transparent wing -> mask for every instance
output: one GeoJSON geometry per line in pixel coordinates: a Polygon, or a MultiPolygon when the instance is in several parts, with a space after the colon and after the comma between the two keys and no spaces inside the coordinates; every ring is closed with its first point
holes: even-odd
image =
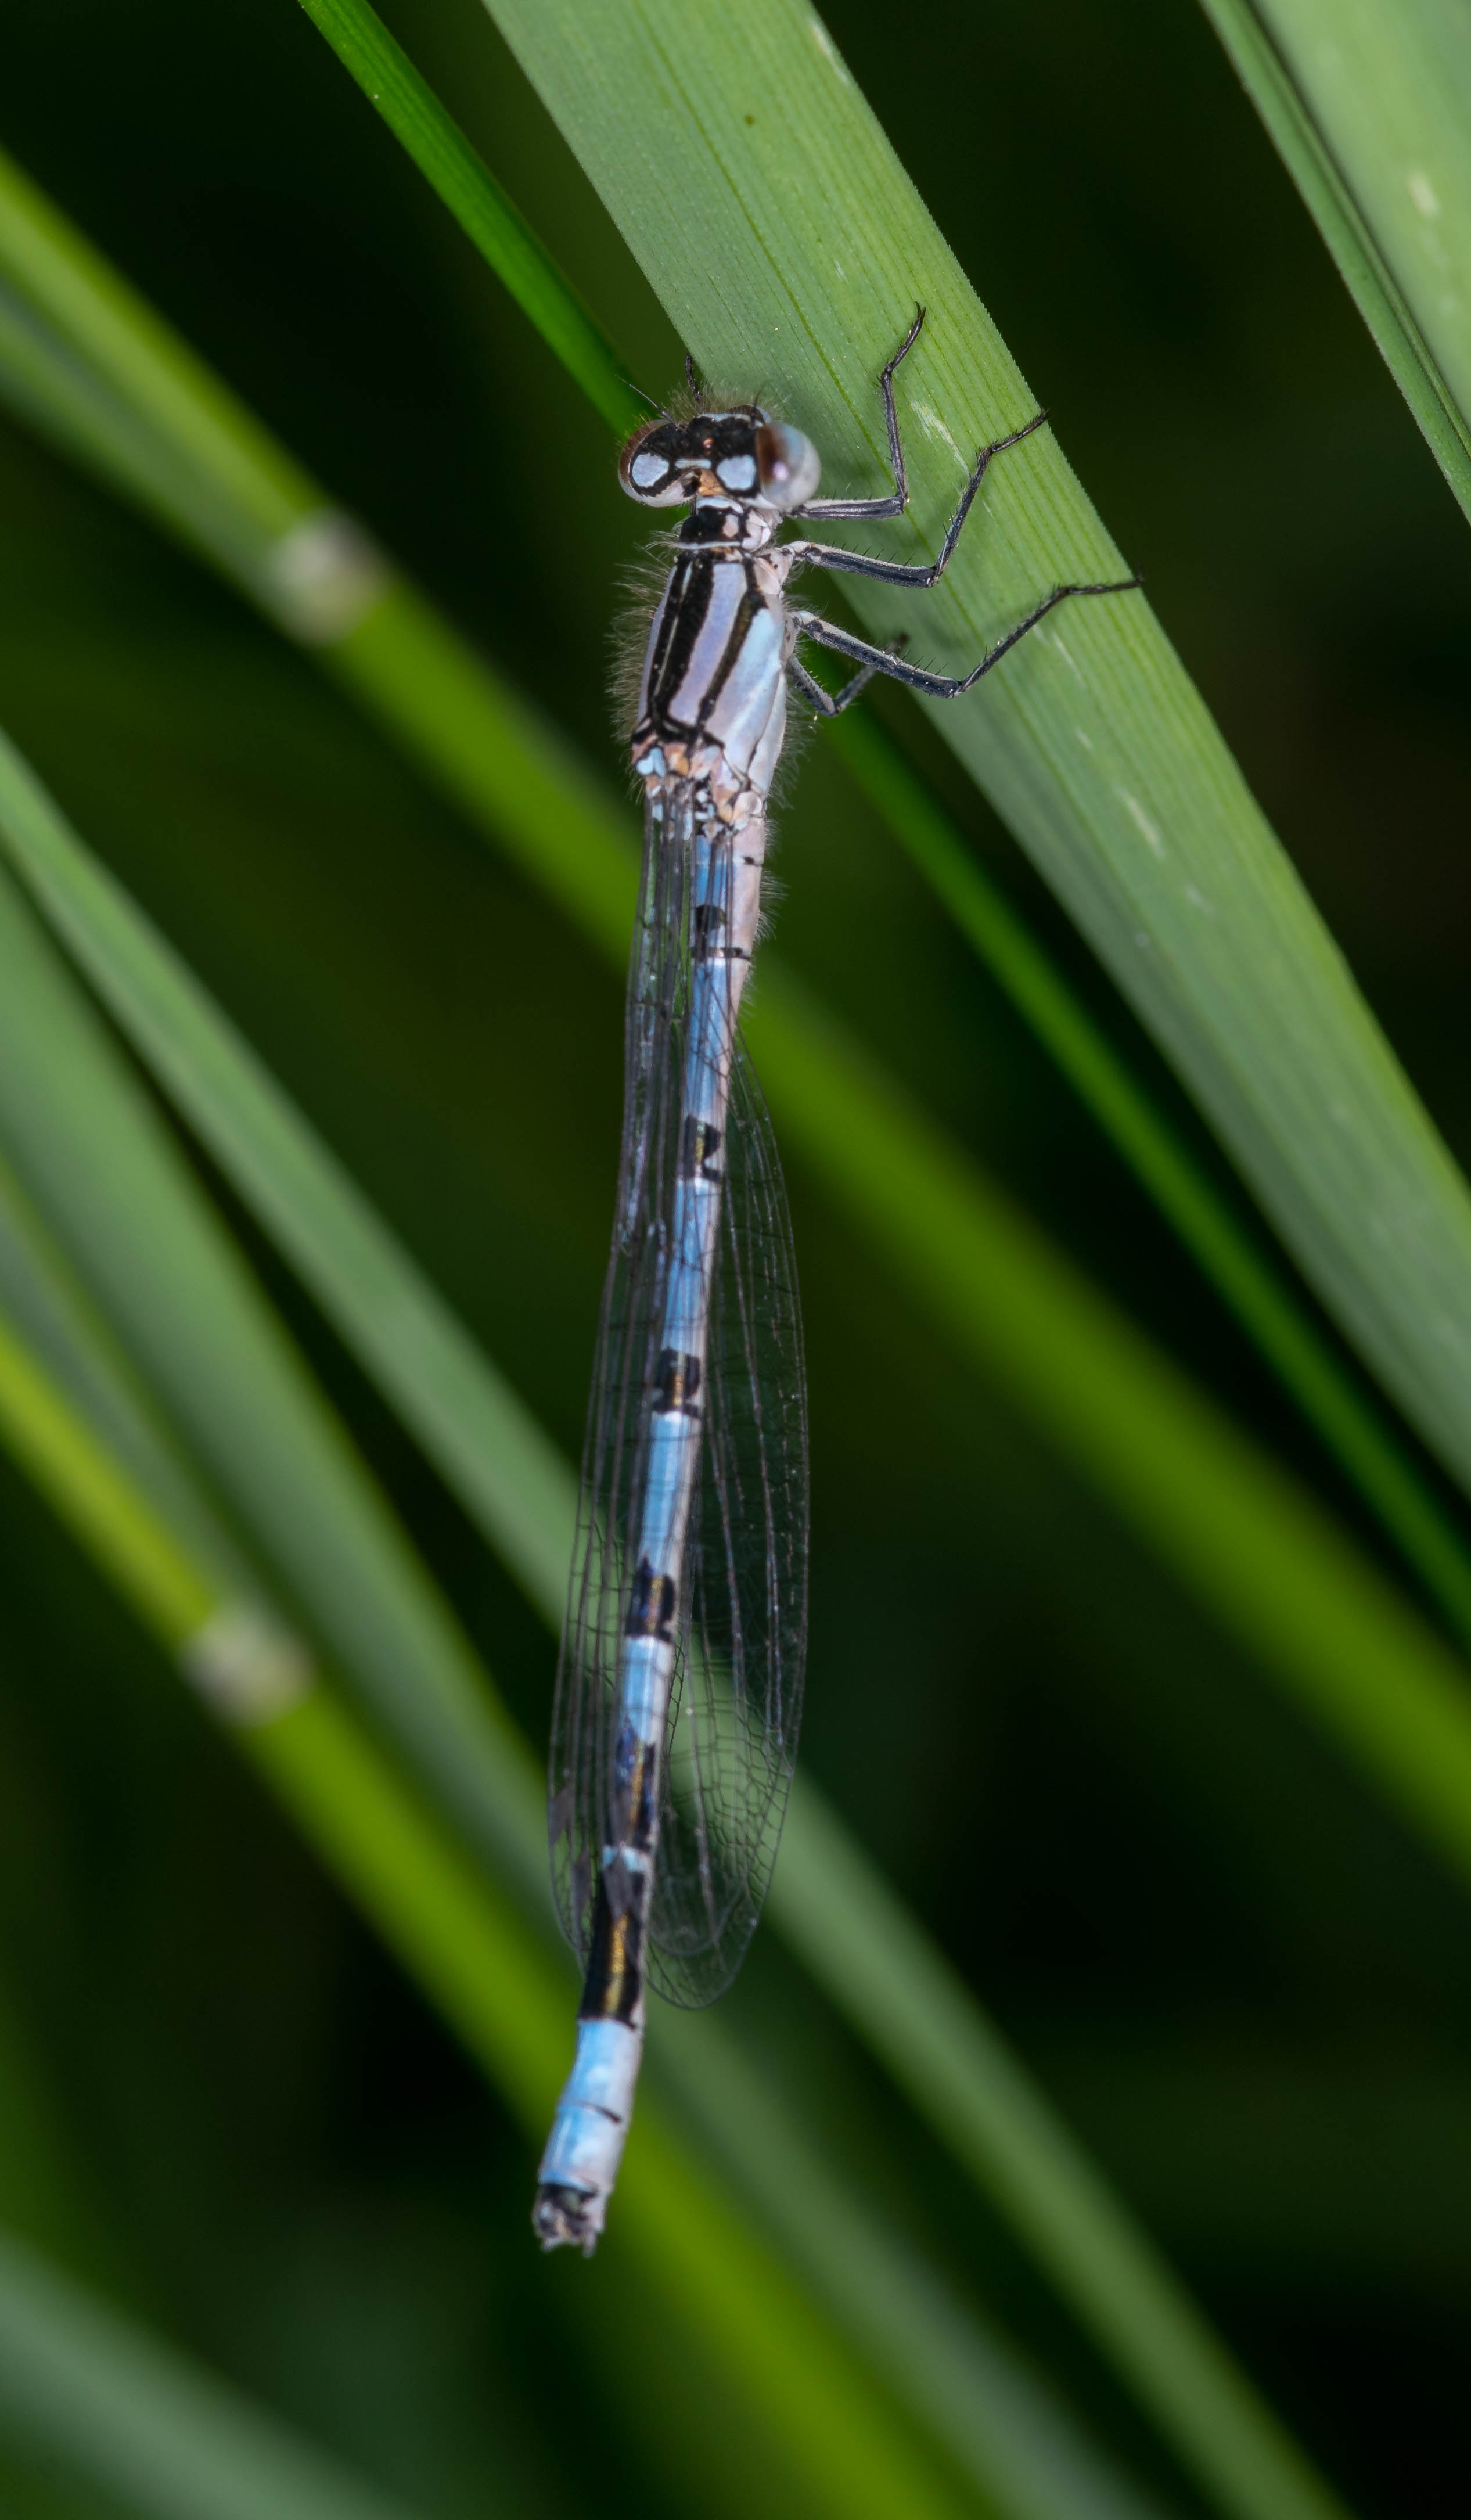
{"type": "MultiPolygon", "coordinates": [[[[768,1116],[748,1061],[736,1049],[727,1138],[727,1185],[711,1301],[698,1503],[687,1551],[677,1663],[662,1771],[660,1838],[646,1960],[650,1982],[678,2002],[712,2001],[737,1968],[768,1884],[794,1761],[805,1649],[808,1530],[805,1393],[799,1314],[784,1190],[768,1116]]],[[[563,1931],[585,1959],[602,1851],[618,1832],[613,1748],[617,1731],[618,1659],[646,1482],[649,1410],[658,1357],[677,1166],[690,973],[691,813],[688,795],[646,816],[643,882],[627,998],[625,1108],[616,1213],[590,1402],[578,1525],[553,1728],[550,1817],[554,1878],[563,1931]]]]}
{"type": "Polygon", "coordinates": [[[689,931],[693,830],[691,800],[686,795],[646,811],[643,868],[626,1000],[624,1115],[613,1231],[591,1386],[576,1533],[555,1703],[549,1779],[549,1820],[555,1894],[563,1932],[585,1961],[602,1851],[613,1836],[608,1788],[617,1724],[618,1659],[647,1467],[647,1397],[657,1357],[679,1126],[681,1082],[689,991],[689,931]]]}
{"type": "Polygon", "coordinates": [[[806,1655],[809,1508],[805,1372],[793,1252],[784,1187],[769,1116],[752,1066],[737,1045],[730,1109],[728,1181],[712,1304],[698,1518],[686,1575],[691,1616],[667,1737],[659,1858],[654,1886],[648,1976],[661,1993],[677,2002],[698,2005],[719,1996],[738,1968],[768,1888],[795,1761],[806,1655]]]}

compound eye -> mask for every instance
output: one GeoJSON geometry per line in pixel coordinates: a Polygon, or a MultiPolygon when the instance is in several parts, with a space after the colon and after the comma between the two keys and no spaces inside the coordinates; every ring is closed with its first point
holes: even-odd
{"type": "Polygon", "coordinates": [[[782,423],[770,423],[756,430],[755,449],[763,498],[783,512],[802,505],[816,493],[821,477],[821,464],[816,448],[802,432],[782,423]]]}
{"type": "Polygon", "coordinates": [[[623,449],[619,465],[619,479],[627,494],[644,504],[661,505],[678,503],[685,495],[667,424],[655,424],[634,436],[623,449]]]}

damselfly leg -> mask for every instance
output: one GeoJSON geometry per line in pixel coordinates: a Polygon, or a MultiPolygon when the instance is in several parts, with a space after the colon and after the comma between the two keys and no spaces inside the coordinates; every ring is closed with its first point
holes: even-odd
{"type": "Polygon", "coordinates": [[[895,484],[894,492],[877,499],[852,500],[810,500],[793,513],[809,519],[831,521],[861,521],[896,518],[907,511],[909,500],[907,472],[895,403],[894,375],[917,339],[925,319],[925,310],[921,305],[901,343],[880,373],[879,387],[884,411],[891,468],[895,484]]]}
{"type": "MultiPolygon", "coordinates": [[[[1060,603],[1074,596],[1100,596],[1134,590],[1141,581],[1136,575],[1122,581],[1065,584],[1053,589],[963,677],[945,676],[903,660],[901,639],[882,646],[867,642],[813,613],[789,608],[786,621],[798,633],[859,663],[863,670],[835,695],[827,695],[793,655],[787,672],[795,687],[825,716],[837,715],[857,698],[873,673],[882,673],[933,698],[955,698],[969,690],[1060,603]]],[[[909,588],[933,588],[952,559],[975,497],[994,459],[1023,441],[1046,423],[1047,413],[1040,410],[1030,421],[981,448],[933,562],[913,563],[893,562],[808,539],[786,543],[781,550],[789,567],[813,565],[909,588]]],[[[916,339],[925,316],[921,307],[899,347],[881,373],[880,387],[896,491],[871,501],[810,501],[790,514],[808,520],[854,520],[897,517],[908,508],[909,489],[893,386],[894,373],[916,339]]]]}
{"type": "MultiPolygon", "coordinates": [[[[875,647],[817,615],[793,608],[786,616],[799,637],[807,637],[837,653],[859,662],[866,669],[835,696],[836,705],[828,705],[829,696],[822,695],[823,714],[838,714],[873,673],[882,673],[929,697],[952,698],[966,693],[1059,604],[1074,596],[1102,596],[1135,590],[1141,582],[1137,577],[1116,582],[1062,585],[1054,590],[986,652],[968,675],[950,677],[908,662],[893,647],[875,647]]],[[[794,659],[788,665],[788,676],[810,698],[822,690],[794,659]]]]}

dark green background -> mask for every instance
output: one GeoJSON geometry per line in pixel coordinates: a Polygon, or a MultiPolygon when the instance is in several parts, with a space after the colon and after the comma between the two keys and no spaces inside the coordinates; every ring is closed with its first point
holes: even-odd
{"type": "MultiPolygon", "coordinates": [[[[981,1380],[957,1366],[797,1170],[791,1181],[811,1352],[816,1523],[809,1759],[1301,2432],[1364,2513],[1460,2514],[1471,2243],[1471,1905],[981,1380]]],[[[0,2205],[170,2332],[437,2515],[799,2506],[743,2453],[741,2409],[640,2291],[612,2237],[594,2268],[539,2260],[525,2226],[533,2164],[522,2140],[18,1478],[0,1462],[0,2205]],[[23,2074],[44,2094],[70,2206],[7,2150],[5,2090],[23,2074]]],[[[1190,0],[939,0],[922,12],[833,0],[826,21],[1165,619],[1453,1148],[1471,1157],[1471,1068],[1466,1058],[1471,541],[1213,39],[1190,0]]],[[[214,987],[570,1453],[578,1444],[617,1144],[619,995],[608,973],[298,657],[135,518],[8,426],[0,428],[0,716],[80,827],[214,987]]],[[[13,0],[0,19],[0,139],[616,783],[605,642],[641,521],[617,495],[605,435],[289,0],[13,0]]],[[[1360,1517],[1210,1296],[817,742],[794,786],[779,861],[780,948],[1084,1265],[1356,1525],[1360,1517]]],[[[807,2121],[878,2210],[999,2311],[1181,2509],[1191,2498],[1006,2237],[767,1937],[730,2002],[807,2121]]],[[[473,0],[399,0],[390,22],[648,380],[674,376],[679,346],[473,0]]],[[[462,1516],[290,1282],[245,1231],[270,1283],[530,1731],[545,1734],[554,1650],[462,1516]]],[[[902,702],[879,701],[1130,1053],[1176,1096],[1012,848],[902,702]]],[[[0,2491],[19,2513],[91,2510],[17,2469],[0,2491]]]]}

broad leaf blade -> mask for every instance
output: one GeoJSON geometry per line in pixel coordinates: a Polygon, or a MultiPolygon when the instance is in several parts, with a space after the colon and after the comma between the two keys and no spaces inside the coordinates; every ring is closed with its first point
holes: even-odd
{"type": "MultiPolygon", "coordinates": [[[[1463,1481],[1471,1480],[1471,1197],[1145,601],[1139,595],[1067,607],[966,701],[933,706],[934,720],[1048,878],[1199,1102],[1307,1275],[1412,1420],[1463,1481]]],[[[925,336],[903,377],[914,503],[886,548],[932,555],[976,446],[1029,417],[1038,405],[818,19],[797,0],[758,0],[740,14],[686,11],[677,0],[611,0],[591,14],[572,0],[492,0],[492,13],[706,374],[765,389],[819,438],[829,489],[874,490],[884,472],[875,377],[918,301],[929,310],[925,336]]],[[[904,603],[850,578],[843,589],[875,634],[903,628],[947,670],[962,669],[1056,582],[1123,575],[1124,563],[1052,439],[1028,439],[986,487],[943,587],[904,603]]]]}

